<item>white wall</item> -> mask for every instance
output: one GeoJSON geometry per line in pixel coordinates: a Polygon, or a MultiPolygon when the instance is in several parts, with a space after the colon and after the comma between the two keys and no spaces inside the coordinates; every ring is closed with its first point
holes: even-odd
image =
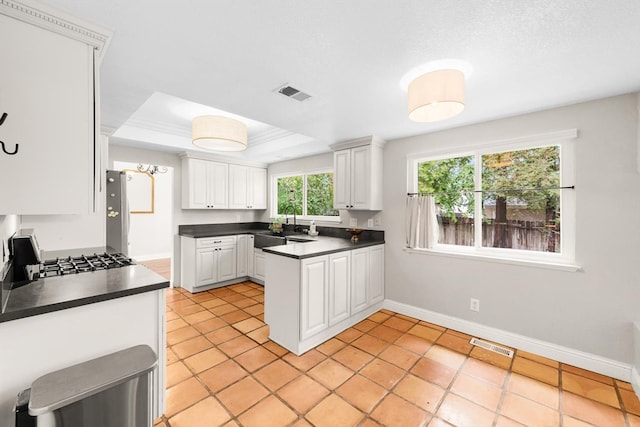
{"type": "Polygon", "coordinates": [[[576,350],[627,364],[633,363],[633,345],[632,322],[640,319],[640,278],[637,265],[640,258],[640,223],[636,220],[640,207],[640,176],[637,170],[638,116],[636,95],[626,95],[388,142],[385,148],[384,220],[386,245],[385,274],[387,299],[576,350]],[[576,144],[576,261],[583,269],[577,273],[433,255],[409,254],[403,251],[405,236],[404,220],[407,185],[407,155],[439,147],[458,147],[555,131],[577,127],[579,134],[576,144]],[[469,310],[470,297],[481,300],[481,310],[478,314],[469,310]]]}
{"type": "Polygon", "coordinates": [[[43,215],[39,216],[27,215],[22,215],[22,228],[34,228],[41,248],[43,251],[60,250],[78,248],[101,247],[105,245],[106,239],[106,226],[104,214],[100,211],[94,214],[78,215],[43,215]]]}

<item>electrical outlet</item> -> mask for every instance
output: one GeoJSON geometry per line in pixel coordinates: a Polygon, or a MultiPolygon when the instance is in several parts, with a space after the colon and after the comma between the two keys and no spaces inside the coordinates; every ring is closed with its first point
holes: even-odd
{"type": "Polygon", "coordinates": [[[356,227],[357,225],[357,218],[355,218],[351,217],[349,223],[350,227],[356,227]]]}
{"type": "Polygon", "coordinates": [[[374,225],[374,220],[375,219],[372,218],[368,219],[367,224],[368,227],[373,227],[374,225]]]}
{"type": "Polygon", "coordinates": [[[376,227],[377,226],[381,226],[382,224],[382,219],[379,217],[375,217],[374,222],[376,227]]]}
{"type": "Polygon", "coordinates": [[[479,299],[470,298],[470,310],[472,311],[479,312],[480,310],[480,303],[479,299]]]}

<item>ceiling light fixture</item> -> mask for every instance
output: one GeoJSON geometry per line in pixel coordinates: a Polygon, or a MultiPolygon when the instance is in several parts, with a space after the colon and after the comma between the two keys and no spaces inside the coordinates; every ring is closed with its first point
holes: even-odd
{"type": "Polygon", "coordinates": [[[455,69],[444,69],[428,72],[414,79],[408,86],[408,113],[411,120],[418,122],[433,122],[443,120],[454,116],[462,112],[465,107],[465,77],[462,71],[455,69]]]}
{"type": "Polygon", "coordinates": [[[247,126],[243,123],[239,121],[225,116],[205,115],[196,117],[192,121],[192,140],[194,145],[208,150],[219,151],[244,151],[247,147],[247,126]]]}

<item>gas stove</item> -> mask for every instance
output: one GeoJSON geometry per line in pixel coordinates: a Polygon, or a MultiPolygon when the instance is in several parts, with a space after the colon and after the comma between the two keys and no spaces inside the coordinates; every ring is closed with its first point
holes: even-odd
{"type": "Polygon", "coordinates": [[[58,276],[116,268],[135,265],[134,260],[121,253],[109,253],[95,254],[91,255],[83,255],[76,257],[69,257],[46,260],[41,264],[40,271],[40,277],[47,277],[58,276]]]}

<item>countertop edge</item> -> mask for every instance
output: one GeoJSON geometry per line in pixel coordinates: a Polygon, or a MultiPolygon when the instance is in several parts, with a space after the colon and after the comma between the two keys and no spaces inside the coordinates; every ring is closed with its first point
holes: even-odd
{"type": "Polygon", "coordinates": [[[277,246],[272,247],[268,247],[262,248],[263,252],[295,259],[305,259],[320,256],[336,253],[347,251],[356,250],[356,249],[385,244],[385,241],[366,241],[360,242],[352,246],[347,246],[333,249],[321,250],[317,252],[306,254],[300,255],[285,253],[273,248],[276,248],[277,246]]]}
{"type": "Polygon", "coordinates": [[[0,314],[0,323],[11,321],[38,315],[67,309],[91,304],[124,297],[154,291],[170,287],[170,281],[164,281],[153,284],[96,295],[57,303],[41,306],[27,308],[0,314]]]}

